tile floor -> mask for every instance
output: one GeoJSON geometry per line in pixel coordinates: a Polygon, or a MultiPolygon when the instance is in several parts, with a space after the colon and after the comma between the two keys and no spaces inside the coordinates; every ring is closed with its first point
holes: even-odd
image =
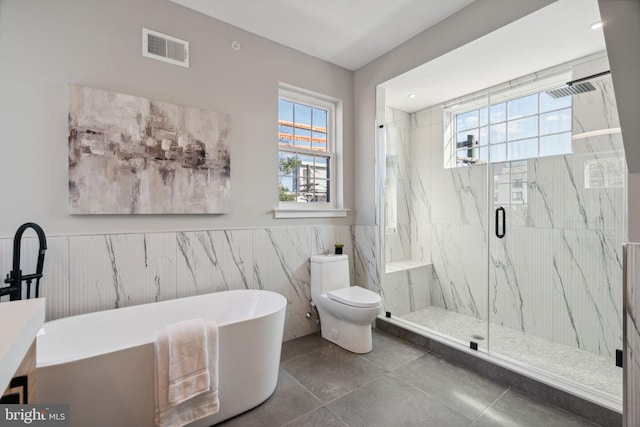
{"type": "Polygon", "coordinates": [[[225,426],[258,427],[285,426],[291,427],[312,426],[325,427],[364,426],[368,427],[433,426],[437,427],[462,426],[538,426],[542,427],[563,426],[592,426],[595,425],[564,411],[541,402],[450,363],[437,356],[381,331],[373,331],[373,351],[365,355],[353,354],[323,339],[317,333],[283,343],[278,388],[267,401],[250,411],[218,425],[225,426]]]}

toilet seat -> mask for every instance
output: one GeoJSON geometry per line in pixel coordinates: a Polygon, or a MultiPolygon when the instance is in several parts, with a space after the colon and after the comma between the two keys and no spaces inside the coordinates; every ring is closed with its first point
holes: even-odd
{"type": "Polygon", "coordinates": [[[327,293],[328,298],[346,305],[363,308],[370,308],[379,306],[381,302],[381,299],[379,295],[373,292],[358,286],[351,286],[337,290],[331,291],[327,293]]]}

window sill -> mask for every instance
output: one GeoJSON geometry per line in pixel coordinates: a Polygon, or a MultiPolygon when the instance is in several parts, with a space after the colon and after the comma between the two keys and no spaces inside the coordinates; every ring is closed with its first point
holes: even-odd
{"type": "Polygon", "coordinates": [[[348,213],[349,209],[304,209],[282,208],[274,208],[274,218],[278,219],[295,218],[318,218],[323,217],[327,218],[346,217],[348,213]]]}

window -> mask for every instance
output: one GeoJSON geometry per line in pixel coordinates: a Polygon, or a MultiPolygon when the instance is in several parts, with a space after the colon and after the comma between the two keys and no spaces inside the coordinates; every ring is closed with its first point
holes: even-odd
{"type": "Polygon", "coordinates": [[[456,159],[455,166],[461,166],[487,163],[490,157],[492,163],[572,153],[572,97],[554,98],[542,91],[452,115],[455,140],[456,159]]]}
{"type": "Polygon", "coordinates": [[[340,185],[341,169],[340,153],[341,147],[339,112],[342,110],[340,101],[298,89],[280,86],[278,102],[278,181],[279,203],[275,217],[342,216],[346,216],[346,212],[342,208],[342,197],[340,185]]]}

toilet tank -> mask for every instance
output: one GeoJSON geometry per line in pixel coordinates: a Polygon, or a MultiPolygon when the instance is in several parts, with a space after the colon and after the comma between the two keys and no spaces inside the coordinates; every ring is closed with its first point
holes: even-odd
{"type": "Polygon", "coordinates": [[[338,289],[350,287],[348,255],[317,255],[311,257],[311,287],[312,299],[317,295],[326,293],[338,289]]]}

